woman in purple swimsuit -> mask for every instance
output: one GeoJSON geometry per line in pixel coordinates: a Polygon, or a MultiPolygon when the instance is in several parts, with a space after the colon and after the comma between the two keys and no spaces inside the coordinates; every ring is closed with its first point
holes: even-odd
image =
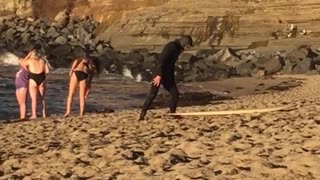
{"type": "MultiPolygon", "coordinates": [[[[16,93],[16,97],[19,104],[20,114],[20,119],[25,119],[26,117],[26,100],[28,88],[29,77],[27,69],[26,69],[21,66],[20,67],[19,71],[16,74],[15,79],[16,93]]],[[[20,59],[20,61],[23,61],[25,59],[20,59]]]]}

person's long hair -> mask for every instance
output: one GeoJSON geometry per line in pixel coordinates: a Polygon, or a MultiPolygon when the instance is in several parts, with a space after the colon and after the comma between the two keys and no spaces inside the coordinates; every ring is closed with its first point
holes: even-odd
{"type": "Polygon", "coordinates": [[[102,73],[103,69],[102,70],[101,64],[98,58],[94,57],[91,57],[92,63],[95,67],[96,76],[98,76],[102,73]]]}

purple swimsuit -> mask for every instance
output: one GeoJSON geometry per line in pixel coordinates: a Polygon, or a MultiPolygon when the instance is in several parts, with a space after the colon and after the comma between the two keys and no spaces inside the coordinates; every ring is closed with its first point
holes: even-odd
{"type": "Polygon", "coordinates": [[[16,75],[15,81],[16,89],[23,88],[27,88],[28,86],[29,79],[28,75],[28,71],[25,69],[21,67],[17,73],[16,74],[16,75]]]}

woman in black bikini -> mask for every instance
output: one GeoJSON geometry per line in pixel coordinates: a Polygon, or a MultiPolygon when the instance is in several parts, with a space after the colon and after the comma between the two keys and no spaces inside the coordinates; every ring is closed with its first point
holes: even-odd
{"type": "Polygon", "coordinates": [[[66,112],[64,116],[65,117],[69,116],[71,109],[73,98],[76,88],[79,84],[79,90],[80,110],[80,116],[83,116],[84,114],[85,105],[85,101],[88,97],[91,86],[93,75],[96,73],[100,73],[96,70],[99,70],[98,65],[98,61],[90,59],[91,58],[79,58],[74,61],[72,65],[71,69],[69,73],[70,77],[69,90],[66,107],[66,112]]]}

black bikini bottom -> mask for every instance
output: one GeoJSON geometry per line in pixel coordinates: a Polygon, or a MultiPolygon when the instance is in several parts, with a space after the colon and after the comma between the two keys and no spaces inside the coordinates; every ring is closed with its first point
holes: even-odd
{"type": "Polygon", "coordinates": [[[37,74],[29,72],[29,79],[33,79],[36,83],[39,87],[40,86],[46,78],[46,76],[44,72],[43,72],[39,74],[37,74]]]}
{"type": "Polygon", "coordinates": [[[78,81],[82,81],[88,78],[88,74],[82,71],[74,71],[75,74],[78,81]]]}

